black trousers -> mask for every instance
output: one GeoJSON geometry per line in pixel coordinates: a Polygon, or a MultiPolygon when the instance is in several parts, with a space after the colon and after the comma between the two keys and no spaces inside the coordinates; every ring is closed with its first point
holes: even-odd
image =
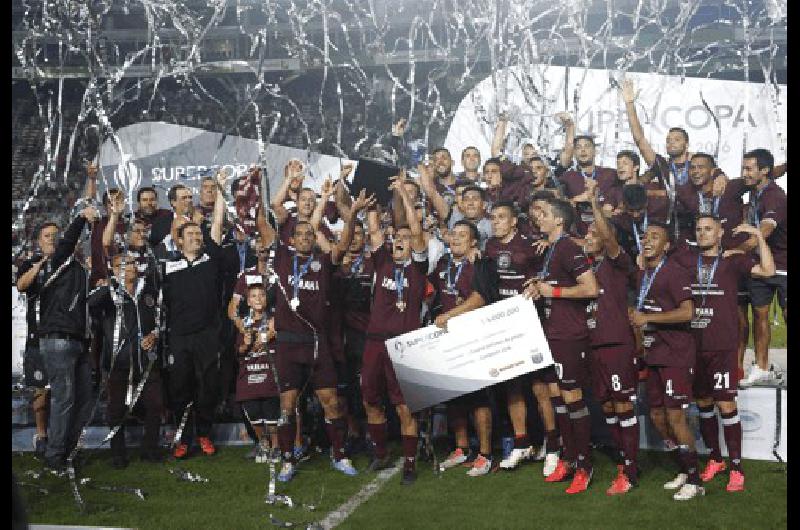
{"type": "MultiPolygon", "coordinates": [[[[219,368],[219,331],[217,326],[210,326],[191,335],[169,335],[169,352],[167,361],[169,368],[169,392],[176,423],[180,423],[187,405],[193,401],[190,416],[194,417],[196,436],[209,437],[219,396],[220,373],[219,368]]],[[[187,425],[182,434],[182,442],[188,444],[193,440],[188,419],[187,425]]]]}
{"type": "MultiPolygon", "coordinates": [[[[154,368],[151,372],[141,394],[134,411],[143,409],[144,415],[144,432],[141,446],[142,452],[149,452],[157,449],[159,440],[161,415],[163,407],[162,385],[159,371],[154,368]]],[[[128,384],[128,367],[115,367],[108,377],[108,407],[107,411],[109,427],[112,428],[123,420],[127,407],[125,403],[128,384]]],[[[124,424],[111,440],[110,444],[113,454],[124,456],[126,452],[125,439],[125,429],[124,424]]],[[[134,379],[134,390],[139,381],[134,379]]]]}

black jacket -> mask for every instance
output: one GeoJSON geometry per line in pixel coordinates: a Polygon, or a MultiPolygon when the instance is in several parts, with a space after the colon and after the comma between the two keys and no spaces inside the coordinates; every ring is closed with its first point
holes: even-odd
{"type": "MultiPolygon", "coordinates": [[[[142,374],[148,360],[146,353],[141,348],[140,340],[154,330],[157,324],[157,293],[151,282],[142,280],[142,287],[133,298],[123,290],[122,301],[123,318],[120,326],[119,343],[121,347],[115,363],[115,369],[127,371],[133,357],[134,372],[137,376],[142,374]]],[[[110,287],[106,285],[96,288],[89,294],[88,303],[92,316],[98,319],[103,329],[104,346],[103,351],[103,368],[108,372],[113,352],[114,330],[116,319],[116,306],[111,296],[110,287]]],[[[152,351],[158,353],[158,340],[152,351]]],[[[116,286],[116,280],[112,279],[112,284],[116,286]]]]}
{"type": "Polygon", "coordinates": [[[86,221],[84,217],[79,215],[69,226],[57,244],[55,251],[51,258],[50,272],[42,277],[40,288],[40,313],[39,334],[56,333],[65,333],[80,339],[86,336],[87,315],[86,300],[88,280],[88,273],[73,254],[86,221]],[[48,282],[55,274],[56,276],[49,285],[48,282]]]}

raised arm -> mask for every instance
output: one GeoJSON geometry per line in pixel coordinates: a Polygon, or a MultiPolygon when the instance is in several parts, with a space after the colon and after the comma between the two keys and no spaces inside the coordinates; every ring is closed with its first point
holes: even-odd
{"type": "Polygon", "coordinates": [[[501,113],[498,118],[498,121],[495,130],[491,145],[491,157],[498,157],[502,152],[506,137],[508,118],[505,113],[501,113]]]}
{"type": "Polygon", "coordinates": [[[620,246],[615,235],[598,203],[596,182],[592,180],[592,192],[590,196],[590,203],[592,208],[596,230],[599,236],[604,242],[607,257],[614,259],[619,255],[620,246]]]}
{"type": "Polygon", "coordinates": [[[741,224],[733,229],[732,233],[735,235],[739,233],[746,233],[751,235],[751,239],[755,239],[757,246],[760,259],[759,263],[753,266],[750,273],[754,277],[767,278],[775,275],[776,270],[772,253],[761,230],[750,225],[746,224],[741,224]]]}
{"type": "Polygon", "coordinates": [[[368,210],[367,215],[368,230],[370,241],[370,246],[373,251],[376,250],[382,246],[384,241],[384,234],[380,224],[380,217],[377,206],[373,209],[368,210]]]}
{"type": "Polygon", "coordinates": [[[271,207],[279,224],[283,224],[287,220],[289,213],[283,205],[287,198],[292,179],[298,176],[302,170],[302,163],[295,160],[290,160],[284,168],[284,180],[275,195],[271,203],[271,207]]]}
{"type": "Polygon", "coordinates": [[[625,79],[622,84],[622,96],[625,103],[630,129],[634,140],[645,161],[649,166],[653,165],[656,159],[656,154],[647,140],[637,114],[635,103],[637,95],[632,79],[625,79]]]}
{"type": "Polygon", "coordinates": [[[276,239],[276,233],[274,229],[267,220],[266,213],[264,207],[260,205],[258,213],[256,217],[256,229],[264,243],[265,247],[269,248],[273,244],[276,239]]]}
{"type": "Polygon", "coordinates": [[[90,162],[87,167],[87,179],[85,185],[83,198],[93,198],[96,196],[97,188],[97,174],[98,170],[96,165],[94,163],[90,162]]]}
{"type": "Polygon", "coordinates": [[[117,225],[125,206],[125,200],[123,195],[121,192],[117,192],[117,194],[109,199],[109,219],[103,230],[102,237],[102,245],[105,253],[108,255],[113,243],[117,225]]]}
{"type": "Polygon", "coordinates": [[[216,174],[217,188],[210,230],[210,237],[217,245],[221,245],[223,223],[225,215],[225,200],[223,194],[223,190],[228,181],[227,174],[221,170],[216,174]]]}
{"type": "Polygon", "coordinates": [[[331,261],[336,264],[340,263],[341,259],[347,252],[352,241],[354,230],[355,220],[359,212],[375,204],[376,200],[374,196],[366,197],[366,190],[362,189],[359,195],[355,200],[351,209],[351,215],[344,219],[344,226],[341,238],[331,252],[331,261]]]}
{"type": "Polygon", "coordinates": [[[568,112],[562,112],[557,115],[565,129],[565,140],[563,148],[559,156],[559,165],[564,168],[569,168],[572,164],[574,150],[575,124],[568,112]]]}
{"type": "Polygon", "coordinates": [[[352,164],[344,164],[340,172],[339,179],[335,185],[334,194],[334,198],[337,209],[341,218],[346,218],[349,214],[352,202],[346,183],[346,178],[352,170],[353,166],[352,164]]]}
{"type": "MultiPolygon", "coordinates": [[[[399,195],[403,204],[407,220],[412,236],[412,250],[418,254],[427,251],[427,246],[424,237],[421,220],[416,214],[412,201],[403,185],[406,176],[401,174],[391,184],[390,189],[394,189],[399,195]]],[[[417,165],[420,173],[426,169],[424,164],[417,165]]]]}
{"type": "Polygon", "coordinates": [[[425,193],[430,199],[439,219],[444,220],[448,219],[450,212],[450,207],[446,201],[437,190],[434,182],[433,169],[431,164],[419,164],[420,186],[425,193]]]}

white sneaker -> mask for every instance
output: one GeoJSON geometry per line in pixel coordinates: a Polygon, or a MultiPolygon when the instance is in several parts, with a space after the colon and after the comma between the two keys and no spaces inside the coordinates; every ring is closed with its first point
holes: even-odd
{"type": "Polygon", "coordinates": [[[441,464],[441,469],[448,469],[454,467],[463,463],[467,460],[467,456],[461,448],[456,448],[441,464]]]}
{"type": "Polygon", "coordinates": [[[705,492],[704,488],[701,486],[690,484],[684,484],[678,492],[673,495],[673,499],[681,501],[689,500],[697,496],[703,496],[705,492]]]}
{"type": "Polygon", "coordinates": [[[554,472],[557,466],[559,459],[559,455],[556,453],[547,453],[544,460],[543,476],[547,477],[554,472]]]}
{"type": "Polygon", "coordinates": [[[680,488],[684,486],[688,479],[688,475],[684,473],[679,473],[674,479],[664,484],[664,490],[675,490],[680,488]]]}
{"type": "Polygon", "coordinates": [[[757,365],[753,365],[748,375],[744,379],[739,382],[739,385],[743,387],[747,387],[766,380],[770,377],[770,372],[766,370],[762,369],[757,365]]]}
{"type": "Polygon", "coordinates": [[[533,461],[540,462],[538,461],[543,461],[546,457],[547,454],[546,449],[546,443],[543,443],[539,449],[535,456],[532,457],[533,461]]]}
{"type": "Polygon", "coordinates": [[[467,473],[468,476],[473,477],[481,476],[485,475],[489,473],[491,469],[492,461],[486,458],[482,455],[478,455],[474,462],[472,467],[467,473]]]}
{"type": "Polygon", "coordinates": [[[513,448],[508,457],[502,460],[499,467],[503,469],[513,469],[517,467],[521,461],[530,459],[532,447],[528,447],[526,448],[513,448]]]}

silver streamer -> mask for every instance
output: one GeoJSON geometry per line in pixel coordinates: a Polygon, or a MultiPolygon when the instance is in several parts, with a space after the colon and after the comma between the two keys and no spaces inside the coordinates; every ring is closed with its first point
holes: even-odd
{"type": "Polygon", "coordinates": [[[171,474],[175,476],[181,481],[191,482],[208,483],[209,481],[208,479],[203,477],[198,474],[196,474],[179,467],[177,468],[167,470],[171,474]]]}

